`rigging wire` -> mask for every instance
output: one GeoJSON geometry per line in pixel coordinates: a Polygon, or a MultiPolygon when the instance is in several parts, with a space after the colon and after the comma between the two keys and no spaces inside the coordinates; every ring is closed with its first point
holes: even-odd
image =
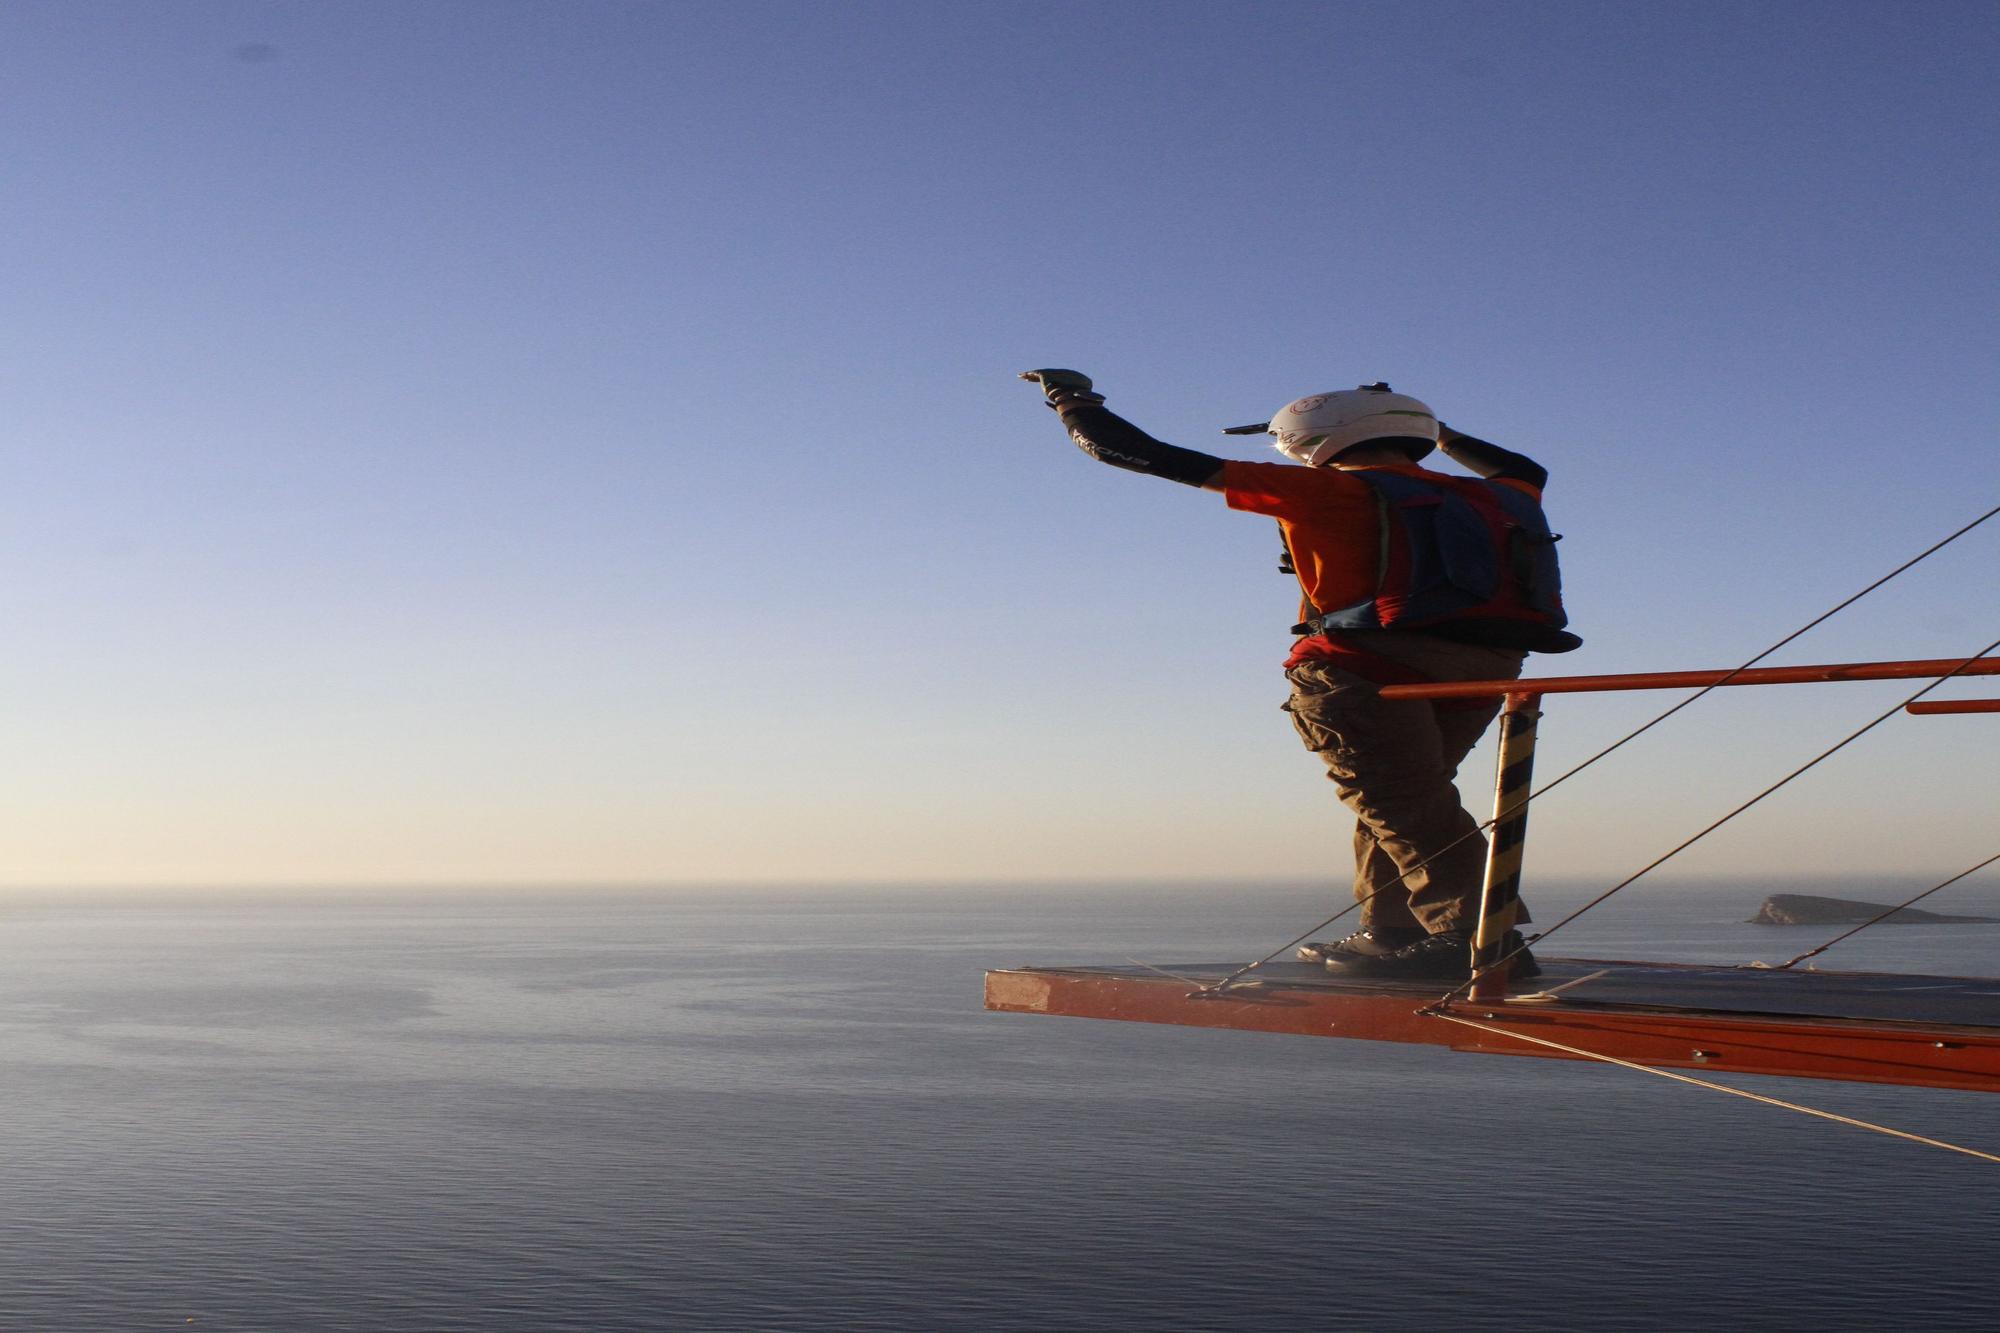
{"type": "Polygon", "coordinates": [[[1714,681],[1529,793],[1518,802],[1476,826],[1380,888],[1321,921],[1265,955],[1192,994],[1190,998],[1218,997],[1243,975],[1275,959],[1351,913],[1385,890],[1399,885],[1449,851],[1529,805],[1535,799],[1567,781],[1733,679],[1961,537],[2000,514],[2000,506],[1995,506],[1751,657],[1714,681]]]}
{"type": "MultiPolygon", "coordinates": [[[[2000,853],[1996,853],[1977,864],[1855,926],[1821,945],[1768,970],[1785,970],[1825,952],[1837,944],[1911,906],[1915,903],[1971,875],[2000,860],[2000,853]]],[[[1754,964],[1761,968],[1768,965],[1754,964]]]]}
{"type": "Polygon", "coordinates": [[[1956,1144],[1702,1079],[1478,1022],[1446,1012],[1426,1008],[1417,1012],[1485,1032],[1548,1048],[1576,1056],[1654,1075],[1709,1090],[1728,1094],[1772,1106],[2000,1164],[2000,1156],[1956,1144]]]}
{"type": "Polygon", "coordinates": [[[1190,977],[1147,963],[1142,960],[1128,956],[1126,961],[1141,968],[1189,985],[1199,986],[1202,984],[1198,979],[1190,977]]]}
{"type": "MultiPolygon", "coordinates": [[[[1741,674],[1917,564],[2000,513],[2000,506],[1996,506],[1932,545],[1771,645],[1724,675],[1528,794],[1504,814],[1510,814],[1579,773],[1715,690],[1724,687],[1741,674]]],[[[1482,826],[1488,827],[1504,815],[1482,826]]]]}
{"type": "MultiPolygon", "coordinates": [[[[1696,843],[1900,712],[1909,704],[1956,676],[2000,647],[2000,638],[1991,643],[1830,747],[1739,805],[1535,936],[1536,941],[1544,940],[1664,863],[1696,843]]],[[[1445,1003],[1468,990],[1480,976],[1503,968],[1509,960],[1527,950],[1528,944],[1524,943],[1445,994],[1440,1003],[1445,1003]]]]}

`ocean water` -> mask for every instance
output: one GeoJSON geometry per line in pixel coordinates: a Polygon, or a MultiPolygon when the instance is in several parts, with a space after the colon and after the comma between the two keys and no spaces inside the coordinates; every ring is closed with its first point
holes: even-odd
{"type": "MultiPolygon", "coordinates": [[[[1217,886],[1172,892],[941,890],[591,899],[7,908],[0,912],[0,1330],[789,1330],[1740,1329],[1994,1328],[2000,1317],[2000,1167],[1615,1069],[1370,1043],[990,1014],[979,1007],[982,969],[1028,963],[1251,957],[1321,916],[1321,896],[1302,888],[1217,886]]],[[[1718,961],[1785,958],[1831,933],[1738,925],[1770,885],[1615,902],[1569,929],[1550,953],[1718,961]]],[[[1999,1151],[2000,1096],[1748,1078],[1745,1087],[1999,1151]]],[[[1827,965],[2000,975],[2000,926],[1877,928],[1827,965]]]]}

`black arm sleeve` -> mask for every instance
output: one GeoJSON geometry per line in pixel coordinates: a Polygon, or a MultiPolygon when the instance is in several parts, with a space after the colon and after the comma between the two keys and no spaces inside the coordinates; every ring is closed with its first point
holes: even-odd
{"type": "Polygon", "coordinates": [[[1488,474],[1489,479],[1508,479],[1522,481],[1540,490],[1547,485],[1548,470],[1527,457],[1478,438],[1458,433],[1450,442],[1450,452],[1463,455],[1483,468],[1497,469],[1488,474]]]}
{"type": "Polygon", "coordinates": [[[1062,419],[1076,445],[1093,458],[1116,467],[1200,487],[1215,478],[1225,464],[1222,458],[1158,441],[1120,417],[1099,406],[1076,406],[1062,413],[1062,419]]]}

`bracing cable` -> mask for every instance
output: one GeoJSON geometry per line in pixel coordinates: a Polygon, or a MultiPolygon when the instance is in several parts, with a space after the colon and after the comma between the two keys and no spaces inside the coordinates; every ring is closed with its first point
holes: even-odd
{"type": "MultiPolygon", "coordinates": [[[[1929,681],[1923,687],[1734,808],[1535,936],[1537,941],[1544,940],[1704,838],[1900,712],[1908,705],[2000,648],[2000,639],[1995,640],[1945,673],[1929,681]]],[[[1439,1003],[1445,1003],[1468,990],[1480,974],[1503,968],[1510,959],[1528,949],[1524,943],[1447,993],[1439,1003]]]]}
{"type": "MultiPolygon", "coordinates": [[[[1800,627],[1725,674],[1531,792],[1506,814],[1518,809],[1596,763],[1715,690],[1726,686],[1740,675],[1904,572],[2000,513],[1997,505],[1800,627]]],[[[1480,827],[1490,827],[1494,820],[1480,827]]]]}
{"type": "Polygon", "coordinates": [[[1999,1164],[2000,1156],[1975,1149],[1734,1087],[1572,1046],[1508,1029],[1474,1021],[1451,1013],[1426,1010],[1420,1012],[1484,1032],[1551,1049],[1571,1055],[1658,1076],[1682,1083],[1747,1099],[1752,1101],[1999,1164]]]}

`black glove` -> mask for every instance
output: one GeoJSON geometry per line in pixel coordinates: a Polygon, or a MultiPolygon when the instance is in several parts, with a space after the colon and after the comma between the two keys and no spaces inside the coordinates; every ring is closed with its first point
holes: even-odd
{"type": "Polygon", "coordinates": [[[1059,414],[1078,407],[1101,406],[1105,400],[1103,395],[1093,391],[1091,378],[1078,372],[1065,369],[1041,369],[1021,373],[1019,378],[1036,383],[1045,389],[1045,403],[1059,414]]]}

